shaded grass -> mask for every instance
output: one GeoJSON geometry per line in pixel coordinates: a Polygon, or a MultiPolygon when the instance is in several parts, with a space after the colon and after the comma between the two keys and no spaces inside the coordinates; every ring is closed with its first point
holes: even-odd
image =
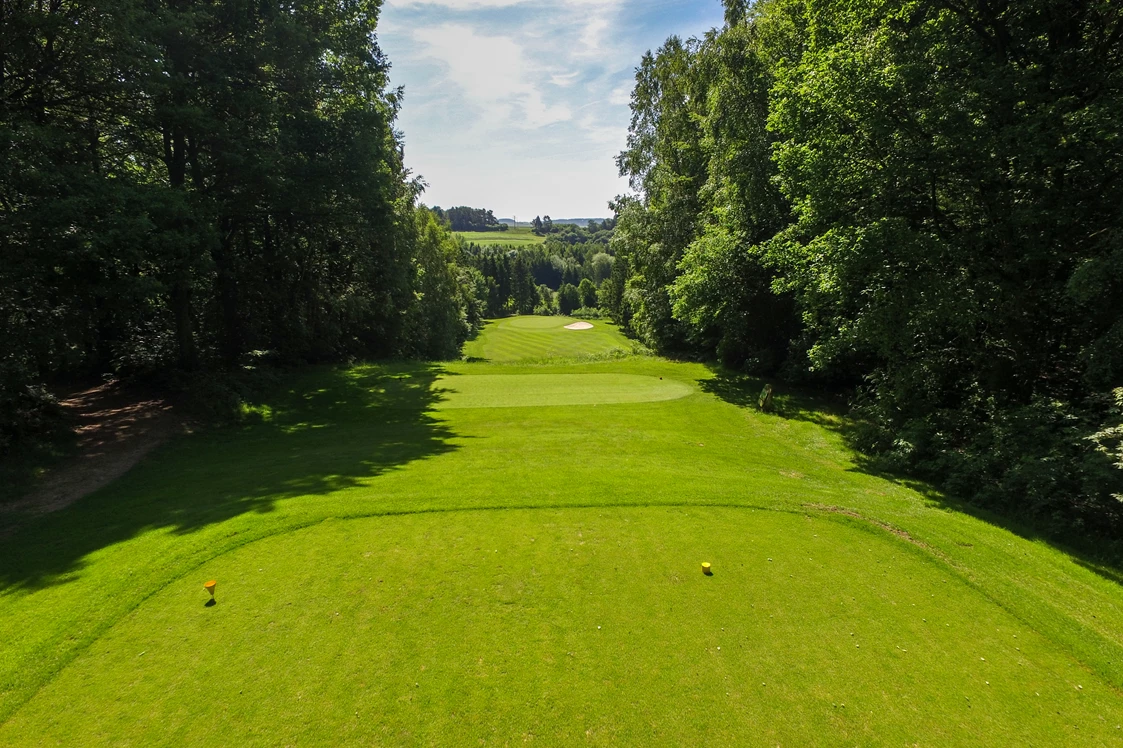
{"type": "Polygon", "coordinates": [[[706,367],[640,356],[573,364],[584,338],[536,318],[519,325],[492,324],[480,337],[513,355],[499,363],[373,366],[308,371],[249,407],[245,424],[178,440],[104,491],[13,536],[0,556],[0,744],[44,736],[82,744],[354,742],[400,744],[522,740],[530,731],[546,742],[725,744],[742,742],[967,744],[984,734],[990,742],[1070,745],[1109,743],[1123,702],[1123,594],[1119,585],[1057,548],[944,506],[912,487],[868,473],[811,402],[771,416],[734,403],[706,367]],[[687,397],[659,402],[441,410],[461,380],[491,383],[482,393],[502,403],[516,377],[649,377],[690,387],[687,397]],[[537,335],[558,335],[570,362],[516,358],[537,335]],[[720,661],[709,635],[724,626],[746,654],[720,661]],[[205,610],[202,581],[219,578],[220,605],[205,610]],[[836,625],[869,638],[858,647],[832,639],[836,625]],[[924,624],[943,614],[952,631],[932,632],[915,623],[914,603],[924,624]],[[836,714],[843,697],[861,704],[861,713],[836,714]],[[751,691],[764,670],[778,691],[751,691]],[[714,562],[717,576],[704,581],[697,568],[702,560],[714,562]],[[595,623],[614,635],[598,642],[585,636],[595,623]]]}
{"type": "MultiPolygon", "coordinates": [[[[58,427],[40,437],[0,454],[0,509],[4,505],[24,497],[36,484],[39,479],[51,468],[75,454],[77,439],[72,429],[64,427],[65,417],[60,415],[58,427]]],[[[0,531],[4,520],[0,516],[0,531]]]]}
{"type": "Polygon", "coordinates": [[[402,365],[311,370],[280,387],[240,425],[178,440],[158,452],[120,481],[62,511],[31,522],[0,545],[0,671],[0,719],[123,614],[179,574],[217,552],[307,521],[300,511],[324,512],[323,498],[404,465],[452,450],[447,429],[426,413],[441,395],[432,388],[440,368],[428,365],[402,365]],[[298,512],[274,515],[279,502],[294,501],[298,512]]]}

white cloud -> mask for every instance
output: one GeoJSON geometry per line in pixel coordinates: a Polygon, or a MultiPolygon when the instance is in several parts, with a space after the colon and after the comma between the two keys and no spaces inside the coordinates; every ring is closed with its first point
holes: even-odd
{"type": "Polygon", "coordinates": [[[377,39],[392,61],[392,85],[405,85],[406,97],[398,125],[405,135],[407,165],[432,185],[423,198],[430,204],[469,204],[490,208],[503,215],[605,216],[607,201],[627,188],[616,172],[614,157],[625,145],[633,71],[645,50],[659,46],[670,32],[689,35],[721,21],[721,5],[715,0],[397,0],[386,0],[377,39]],[[689,15],[692,26],[680,22],[689,15]]]}
{"type": "Polygon", "coordinates": [[[421,198],[429,205],[474,205],[495,210],[498,217],[517,217],[521,220],[547,214],[557,217],[604,217],[611,214],[606,202],[627,190],[626,182],[618,177],[615,166],[609,158],[586,160],[565,157],[565,154],[526,158],[482,151],[462,154],[458,159],[434,158],[429,154],[419,156],[416,164],[431,186],[421,198]]]}
{"type": "Polygon", "coordinates": [[[578,54],[585,56],[595,56],[601,54],[606,40],[606,32],[610,27],[609,13],[601,12],[592,16],[585,26],[580,38],[578,54]]]}
{"type": "Polygon", "coordinates": [[[609,96],[608,102],[613,105],[629,105],[631,101],[632,85],[630,84],[620,86],[614,89],[609,96]]]}
{"type": "Polygon", "coordinates": [[[549,104],[531,76],[535,73],[533,64],[527,59],[522,46],[506,36],[485,36],[464,25],[446,24],[441,26],[415,29],[412,35],[414,41],[425,48],[427,56],[443,63],[447,68],[447,77],[461,94],[478,109],[485,121],[502,121],[509,118],[517,126],[536,128],[568,120],[572,115],[565,104],[549,104]]]}
{"type": "Polygon", "coordinates": [[[572,86],[578,79],[581,75],[581,71],[575,71],[565,74],[553,74],[550,78],[550,82],[556,86],[566,88],[572,86]]]}

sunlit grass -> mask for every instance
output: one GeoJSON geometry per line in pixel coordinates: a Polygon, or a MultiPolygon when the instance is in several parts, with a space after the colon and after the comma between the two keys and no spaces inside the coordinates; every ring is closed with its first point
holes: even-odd
{"type": "Polygon", "coordinates": [[[511,228],[506,231],[480,232],[457,232],[457,236],[462,238],[466,241],[481,246],[508,246],[515,247],[541,244],[545,242],[545,236],[536,236],[530,228],[522,227],[518,228],[511,228]]]}
{"type": "Polygon", "coordinates": [[[474,344],[496,360],[311,369],[248,405],[243,424],[179,439],[107,489],[2,541],[0,557],[0,745],[468,744],[533,740],[547,744],[776,745],[1113,745],[1123,722],[1123,594],[1118,584],[1066,552],[948,508],[937,497],[865,472],[828,425],[839,419],[808,401],[785,401],[779,417],[745,407],[757,385],[716,379],[707,367],[644,356],[607,356],[629,343],[607,325],[583,332],[563,331],[566,320],[520,318],[492,324],[474,344]],[[218,605],[207,607],[202,583],[218,579],[218,605]]]}

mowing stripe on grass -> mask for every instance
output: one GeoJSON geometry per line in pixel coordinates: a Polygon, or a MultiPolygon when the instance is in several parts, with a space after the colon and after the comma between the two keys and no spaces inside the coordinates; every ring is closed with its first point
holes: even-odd
{"type": "Polygon", "coordinates": [[[640,375],[618,374],[548,374],[530,375],[515,374],[511,375],[471,375],[445,376],[438,379],[435,387],[443,398],[436,409],[528,407],[636,403],[676,400],[687,396],[694,391],[688,384],[679,381],[640,375]]]}
{"type": "Polygon", "coordinates": [[[499,320],[487,326],[476,339],[466,344],[464,352],[467,357],[499,363],[526,361],[541,361],[559,358],[601,357],[613,355],[625,356],[637,351],[637,344],[629,340],[610,322],[596,321],[593,329],[577,331],[565,328],[578,320],[566,317],[521,316],[499,320]]]}
{"type": "Polygon", "coordinates": [[[1079,667],[1066,652],[994,606],[931,558],[890,534],[856,530],[853,519],[736,509],[603,508],[480,512],[327,522],[225,553],[157,594],[113,628],[0,729],[0,744],[88,744],[112,736],[113,744],[274,744],[321,742],[457,745],[526,734],[549,743],[743,745],[750,736],[774,744],[905,744],[976,745],[984,734],[1011,744],[1091,745],[1108,743],[1123,712],[1117,692],[1079,667]],[[219,578],[218,606],[207,608],[200,579],[219,578]],[[701,575],[700,561],[713,562],[714,577],[701,575]]]}
{"type": "MultiPolygon", "coordinates": [[[[493,361],[320,367],[294,373],[247,407],[244,422],[175,440],[107,489],[29,524],[0,545],[0,744],[389,744],[499,742],[654,744],[973,744],[1096,745],[1113,743],[1123,697],[1123,595],[1115,572],[986,517],[971,516],[940,495],[872,475],[842,443],[837,416],[814,401],[781,398],[775,415],[750,408],[761,386],[696,365],[622,354],[633,345],[605,322],[585,332],[564,331],[565,317],[491,323],[464,353],[493,361]],[[512,403],[514,376],[525,377],[525,395],[540,404],[552,377],[624,375],[630,388],[689,382],[690,397],[602,407],[441,407],[459,398],[512,403]],[[360,572],[374,558],[394,589],[363,592],[360,572]],[[744,654],[706,638],[740,627],[744,654]],[[872,642],[836,644],[830,626],[837,623],[872,642]],[[204,610],[203,581],[218,578],[220,604],[204,610]],[[752,556],[756,565],[743,576],[729,561],[752,556]],[[613,633],[601,643],[576,636],[585,629],[613,633]],[[400,515],[403,520],[342,522],[342,518],[400,515]],[[701,576],[702,561],[714,563],[715,578],[701,576]],[[275,575],[255,589],[254,574],[275,575]]],[[[558,387],[566,398],[598,387],[558,387]]]]}

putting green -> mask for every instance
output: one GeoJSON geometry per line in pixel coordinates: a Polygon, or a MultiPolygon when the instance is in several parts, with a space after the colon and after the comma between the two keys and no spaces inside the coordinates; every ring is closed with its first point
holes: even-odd
{"type": "Polygon", "coordinates": [[[539,316],[519,316],[500,321],[497,326],[499,330],[507,329],[511,330],[534,331],[560,329],[576,321],[568,318],[539,316]]]}
{"type": "Polygon", "coordinates": [[[693,392],[692,387],[683,382],[649,376],[622,374],[544,374],[468,375],[440,377],[435,385],[443,397],[437,409],[517,407],[592,405],[669,401],[685,397],[693,392]]]}
{"type": "Polygon", "coordinates": [[[399,744],[452,745],[534,740],[550,744],[643,745],[907,744],[976,745],[995,735],[1006,745],[1094,745],[1113,741],[1123,710],[1115,690],[1089,677],[1074,660],[905,541],[842,518],[713,507],[455,512],[328,522],[243,547],[217,558],[159,592],[108,632],[0,729],[2,745],[111,742],[116,745],[399,744]],[[218,605],[204,608],[201,582],[218,578],[218,605]],[[714,577],[703,577],[700,562],[713,562],[714,577]]]}
{"type": "Polygon", "coordinates": [[[596,321],[592,330],[570,330],[565,328],[579,320],[565,317],[521,316],[499,320],[488,325],[477,338],[466,345],[464,351],[466,357],[498,363],[519,362],[553,362],[559,359],[585,359],[621,358],[637,351],[637,344],[629,340],[609,321],[596,321]]]}

